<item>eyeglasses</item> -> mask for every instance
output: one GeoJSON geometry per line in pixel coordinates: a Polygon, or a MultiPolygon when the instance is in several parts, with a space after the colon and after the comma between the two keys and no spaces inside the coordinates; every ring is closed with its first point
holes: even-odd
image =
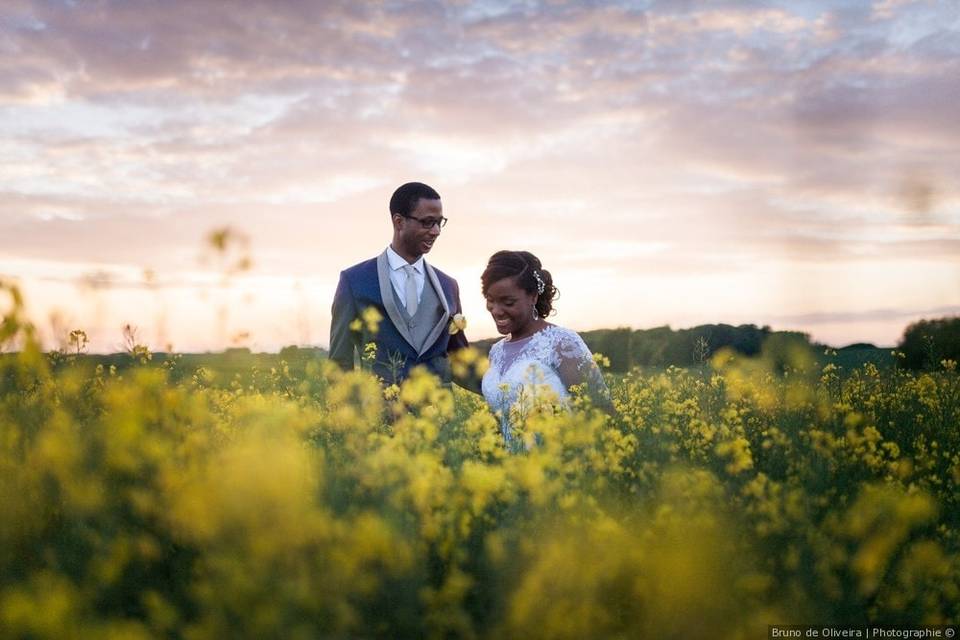
{"type": "Polygon", "coordinates": [[[431,217],[423,218],[419,218],[408,215],[403,217],[419,222],[423,229],[432,229],[435,225],[442,229],[449,220],[445,217],[435,218],[431,217]]]}

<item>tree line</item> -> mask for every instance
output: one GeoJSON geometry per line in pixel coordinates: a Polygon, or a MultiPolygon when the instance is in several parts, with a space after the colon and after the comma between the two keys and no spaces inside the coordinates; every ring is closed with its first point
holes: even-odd
{"type": "MultiPolygon", "coordinates": [[[[960,361],[960,316],[921,320],[908,326],[894,351],[867,343],[857,343],[835,349],[811,340],[808,334],[797,331],[774,331],[768,326],[711,324],[675,330],[668,326],[636,330],[626,327],[585,331],[579,333],[593,353],[600,353],[610,360],[609,371],[622,374],[636,367],[687,367],[705,365],[718,350],[726,347],[746,356],[757,356],[765,346],[767,352],[804,347],[820,362],[826,361],[825,354],[830,354],[830,360],[850,370],[870,361],[879,366],[897,365],[911,370],[933,370],[953,366],[960,361]]],[[[105,355],[88,355],[78,342],[74,354],[97,364],[125,368],[135,360],[154,358],[153,363],[159,366],[170,366],[175,360],[184,373],[202,366],[212,367],[219,372],[242,373],[251,368],[268,371],[281,360],[299,372],[309,361],[326,356],[325,350],[315,347],[286,346],[277,354],[256,354],[245,348],[229,349],[221,353],[189,354],[143,353],[131,348],[125,353],[105,355]]],[[[483,353],[487,353],[499,337],[470,342],[483,353]]],[[[61,356],[70,355],[65,349],[61,356]]]]}
{"type": "MultiPolygon", "coordinates": [[[[944,361],[960,361],[960,316],[919,321],[908,326],[896,348],[900,357],[894,357],[893,350],[868,343],[857,343],[835,349],[811,340],[807,333],[796,331],[774,331],[768,326],[711,324],[675,330],[668,326],[636,330],[626,327],[585,331],[579,333],[593,353],[601,353],[609,359],[611,372],[624,373],[635,367],[698,366],[707,363],[713,354],[725,347],[747,356],[758,355],[766,343],[781,348],[805,347],[821,361],[825,352],[851,368],[869,361],[880,366],[896,365],[915,370],[944,368],[944,361]]],[[[486,353],[499,337],[470,343],[486,353]]]]}
{"type": "Polygon", "coordinates": [[[954,368],[960,359],[960,317],[947,317],[936,319],[924,319],[911,324],[906,329],[897,350],[903,353],[903,366],[913,369],[938,369],[944,366],[945,361],[953,361],[954,368]]]}
{"type": "MultiPolygon", "coordinates": [[[[724,347],[729,347],[744,355],[752,356],[759,354],[765,341],[773,335],[786,342],[813,346],[807,334],[793,331],[774,331],[768,326],[759,327],[752,324],[736,326],[725,324],[709,324],[686,329],[675,330],[668,326],[637,330],[629,328],[602,329],[580,332],[581,336],[593,353],[601,353],[609,359],[611,371],[621,373],[628,371],[634,367],[661,367],[672,366],[687,367],[705,364],[715,352],[724,347]]],[[[499,338],[476,341],[470,344],[486,352],[499,338]]]]}

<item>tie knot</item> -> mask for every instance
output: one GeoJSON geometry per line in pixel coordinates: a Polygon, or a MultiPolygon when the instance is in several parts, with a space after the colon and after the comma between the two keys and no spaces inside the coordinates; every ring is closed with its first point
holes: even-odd
{"type": "Polygon", "coordinates": [[[415,274],[415,270],[413,266],[408,264],[402,267],[403,270],[407,276],[414,276],[415,274]]]}

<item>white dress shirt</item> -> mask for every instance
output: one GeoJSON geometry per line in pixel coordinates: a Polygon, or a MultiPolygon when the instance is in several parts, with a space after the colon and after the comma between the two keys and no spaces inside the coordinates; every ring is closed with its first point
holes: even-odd
{"type": "MultiPolygon", "coordinates": [[[[394,290],[401,301],[405,301],[405,289],[407,276],[402,267],[410,264],[392,249],[389,245],[386,250],[388,262],[390,269],[390,277],[394,290]]],[[[416,262],[410,265],[414,270],[414,276],[417,287],[418,302],[422,299],[422,295],[425,282],[425,263],[422,255],[416,262]]]]}

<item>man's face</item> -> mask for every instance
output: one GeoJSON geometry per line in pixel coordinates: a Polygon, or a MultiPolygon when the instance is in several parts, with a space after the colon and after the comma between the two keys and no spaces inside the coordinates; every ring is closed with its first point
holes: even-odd
{"type": "Polygon", "coordinates": [[[429,252],[440,233],[440,226],[442,219],[442,205],[440,199],[429,199],[421,198],[409,217],[393,215],[395,233],[396,249],[405,258],[416,258],[429,252]]]}

